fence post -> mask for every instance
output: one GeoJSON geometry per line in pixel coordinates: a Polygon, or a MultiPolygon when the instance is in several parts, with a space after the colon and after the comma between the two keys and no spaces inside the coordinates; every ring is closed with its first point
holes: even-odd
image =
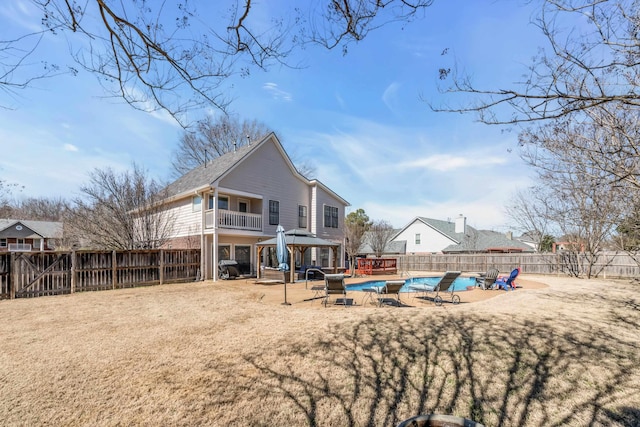
{"type": "Polygon", "coordinates": [[[15,256],[16,258],[16,253],[11,253],[9,260],[9,269],[11,273],[9,276],[10,299],[15,299],[15,289],[17,285],[19,275],[16,261],[15,256]]]}
{"type": "Polygon", "coordinates": [[[112,250],[112,289],[116,289],[117,279],[117,254],[116,250],[112,250]]]}
{"type": "Polygon", "coordinates": [[[160,285],[162,285],[164,281],[164,251],[163,249],[159,249],[159,255],[160,259],[159,266],[160,269],[159,274],[160,285]]]}
{"type": "Polygon", "coordinates": [[[70,283],[71,287],[70,293],[74,293],[76,289],[76,251],[72,249],[71,256],[71,279],[70,283]]]}

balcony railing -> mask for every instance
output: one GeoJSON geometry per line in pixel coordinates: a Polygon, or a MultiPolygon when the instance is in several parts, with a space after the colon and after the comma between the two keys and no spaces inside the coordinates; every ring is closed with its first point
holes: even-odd
{"type": "Polygon", "coordinates": [[[11,243],[9,244],[8,245],[8,251],[11,252],[28,252],[32,251],[32,245],[30,244],[25,244],[11,243]]]}
{"type": "MultiPolygon", "coordinates": [[[[256,214],[225,210],[218,210],[218,227],[220,228],[246,230],[249,231],[262,231],[262,214],[256,214]]],[[[205,226],[208,230],[214,227],[214,211],[213,210],[205,212],[205,226]]]]}
{"type": "Polygon", "coordinates": [[[357,266],[358,273],[367,275],[382,274],[397,274],[397,259],[393,258],[359,258],[357,266]]]}

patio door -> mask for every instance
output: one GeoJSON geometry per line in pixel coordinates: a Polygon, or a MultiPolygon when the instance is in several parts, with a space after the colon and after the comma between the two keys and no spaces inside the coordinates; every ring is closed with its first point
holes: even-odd
{"type": "Polygon", "coordinates": [[[251,245],[235,245],[234,250],[235,259],[238,264],[238,267],[241,274],[247,275],[252,273],[251,262],[251,245]]]}

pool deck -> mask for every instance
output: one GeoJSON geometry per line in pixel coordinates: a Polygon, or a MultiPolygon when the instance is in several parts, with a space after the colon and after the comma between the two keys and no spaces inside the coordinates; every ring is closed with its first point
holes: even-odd
{"type": "MultiPolygon", "coordinates": [[[[280,281],[270,281],[266,283],[258,282],[254,279],[241,279],[213,282],[214,286],[227,286],[248,291],[255,295],[263,303],[283,304],[284,300],[284,284],[280,281]]],[[[322,308],[321,298],[317,298],[320,293],[312,288],[324,286],[324,280],[306,281],[299,281],[286,284],[287,302],[292,305],[317,306],[322,308]]],[[[454,292],[459,296],[462,304],[477,302],[500,296],[507,291],[501,290],[484,290],[477,288],[471,290],[454,292]]],[[[377,276],[345,277],[345,285],[356,284],[374,280],[405,280],[408,276],[392,275],[375,275],[377,276]]],[[[372,296],[362,291],[348,292],[347,297],[355,302],[356,306],[373,307],[377,306],[376,301],[372,302],[372,296]]],[[[434,306],[433,302],[415,297],[415,293],[401,293],[400,299],[407,305],[415,307],[426,306],[434,306]]],[[[515,281],[521,290],[547,288],[546,284],[531,280],[527,280],[525,273],[515,281]]],[[[443,272],[416,272],[413,277],[441,276],[443,272]]],[[[448,293],[442,294],[444,300],[448,301],[448,293]]],[[[330,302],[330,306],[336,296],[332,294],[330,302]]],[[[473,274],[463,273],[462,276],[472,276],[473,274]]]]}

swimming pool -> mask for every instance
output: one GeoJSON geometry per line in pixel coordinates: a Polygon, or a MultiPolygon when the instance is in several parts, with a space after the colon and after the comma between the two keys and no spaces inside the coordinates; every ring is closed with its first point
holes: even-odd
{"type": "MultiPolygon", "coordinates": [[[[441,277],[433,276],[431,277],[423,277],[409,278],[405,279],[405,285],[401,288],[400,292],[416,292],[408,287],[412,285],[420,285],[424,284],[432,286],[436,286],[439,281],[440,281],[441,277]]],[[[347,285],[346,287],[347,291],[360,291],[384,286],[386,280],[375,280],[356,284],[347,285]]],[[[454,280],[452,287],[448,290],[459,291],[466,291],[468,286],[475,286],[475,277],[459,277],[454,280]]]]}

